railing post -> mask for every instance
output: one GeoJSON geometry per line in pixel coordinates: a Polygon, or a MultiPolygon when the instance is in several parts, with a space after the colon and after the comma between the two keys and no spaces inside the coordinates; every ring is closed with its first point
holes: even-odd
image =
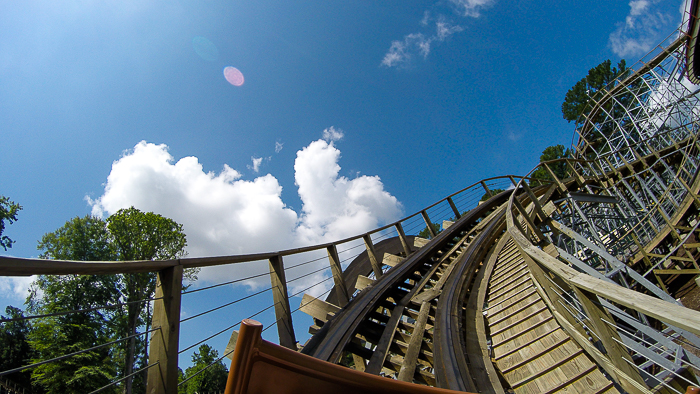
{"type": "Polygon", "coordinates": [[[486,192],[489,197],[489,198],[493,197],[493,194],[490,189],[489,189],[484,181],[480,181],[480,183],[486,192]]]}
{"type": "Polygon", "coordinates": [[[616,329],[607,324],[604,319],[613,324],[614,320],[610,313],[601,306],[598,298],[595,294],[573,287],[576,296],[589,319],[592,328],[602,343],[607,353],[607,357],[611,363],[623,373],[627,375],[628,379],[616,376],[616,380],[626,391],[635,392],[634,387],[627,382],[629,378],[643,385],[645,384],[638,370],[623,359],[631,360],[631,356],[625,347],[621,345],[622,340],[616,329]]]}
{"type": "Polygon", "coordinates": [[[179,332],[183,268],[180,264],[158,271],[153,311],[152,328],[160,328],[151,334],[149,353],[149,364],[158,363],[158,365],[148,369],[147,384],[147,394],[159,394],[178,393],[178,374],[179,332]]]}
{"type": "Polygon", "coordinates": [[[342,267],[341,266],[336,246],[332,245],[327,247],[327,250],[329,258],[332,274],[333,275],[338,303],[340,307],[344,307],[349,302],[349,296],[345,281],[343,277],[342,267]]]}
{"type": "Polygon", "coordinates": [[[364,234],[363,238],[371,265],[375,274],[375,278],[378,279],[383,275],[382,268],[377,259],[373,244],[371,239],[370,234],[364,234]]]}
{"type": "Polygon", "coordinates": [[[270,274],[275,313],[278,331],[280,345],[296,351],[297,347],[292,321],[291,312],[288,296],[287,286],[282,257],[280,254],[269,259],[270,274]]]}
{"type": "Polygon", "coordinates": [[[428,216],[427,212],[424,210],[420,212],[425,222],[429,232],[433,238],[437,235],[433,227],[433,225],[428,216]]]}
{"type": "Polygon", "coordinates": [[[402,246],[407,258],[411,253],[411,249],[402,226],[400,222],[397,222],[395,225],[396,230],[400,239],[402,246]]]}
{"type": "Polygon", "coordinates": [[[462,218],[461,217],[461,215],[459,211],[456,206],[451,197],[448,197],[447,200],[451,208],[452,209],[456,219],[462,218]]]}

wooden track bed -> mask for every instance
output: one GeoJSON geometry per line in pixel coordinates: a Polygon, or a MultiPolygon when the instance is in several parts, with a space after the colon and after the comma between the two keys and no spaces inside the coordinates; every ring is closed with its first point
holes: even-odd
{"type": "Polygon", "coordinates": [[[498,370],[516,394],[532,394],[561,392],[576,393],[619,393],[613,384],[588,357],[579,346],[558,324],[537,291],[532,280],[526,263],[511,239],[501,250],[489,282],[486,313],[484,313],[492,342],[492,357],[498,370]]]}

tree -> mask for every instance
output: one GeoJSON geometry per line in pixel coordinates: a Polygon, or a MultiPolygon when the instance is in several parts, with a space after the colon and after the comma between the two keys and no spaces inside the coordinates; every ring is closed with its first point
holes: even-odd
{"type": "MultiPolygon", "coordinates": [[[[107,220],[107,227],[112,238],[118,260],[126,261],[139,260],[164,260],[178,258],[185,255],[186,238],[181,225],[173,220],[151,212],[144,212],[132,207],[127,209],[122,209],[110,216],[107,220]]],[[[123,274],[127,305],[126,336],[136,335],[136,328],[144,324],[148,325],[150,321],[149,303],[135,302],[141,300],[151,298],[155,291],[157,276],[153,273],[123,274]]],[[[137,342],[143,342],[142,337],[132,337],[128,342],[126,353],[124,375],[130,375],[133,371],[137,342]]],[[[126,393],[132,393],[132,377],[126,379],[126,393]]],[[[144,342],[143,347],[145,353],[146,347],[144,342]]]]}
{"type": "Polygon", "coordinates": [[[6,252],[8,248],[11,248],[14,241],[7,236],[2,235],[5,229],[5,219],[11,224],[17,221],[17,215],[20,210],[22,210],[22,206],[11,201],[7,197],[0,195],[0,244],[6,252]]]}
{"type": "Polygon", "coordinates": [[[60,228],[53,232],[44,234],[38,244],[37,249],[44,252],[39,257],[46,259],[73,260],[78,261],[108,261],[116,259],[116,255],[108,229],[105,221],[98,217],[88,215],[82,218],[76,217],[68,221],[60,228]]]}
{"type": "MultiPolygon", "coordinates": [[[[102,343],[135,335],[138,327],[150,324],[150,312],[148,299],[153,298],[156,282],[155,272],[141,274],[41,276],[33,285],[33,292],[27,302],[32,311],[57,311],[83,309],[103,305],[124,305],[118,307],[48,319],[39,319],[37,334],[32,334],[32,345],[39,350],[42,359],[51,358],[52,351],[68,353],[67,348],[90,348],[89,343],[102,343]],[[77,321],[67,318],[76,315],[85,315],[85,319],[77,321]],[[84,332],[84,340],[74,340],[80,334],[84,332]],[[53,341],[57,344],[53,348],[45,345],[53,341]],[[94,335],[88,334],[91,329],[94,335]]],[[[37,245],[43,258],[90,261],[99,260],[149,260],[178,258],[185,255],[186,238],[181,225],[172,220],[150,212],[144,213],[132,207],[117,212],[105,220],[90,216],[82,218],[76,217],[54,232],[45,234],[37,245]]],[[[109,367],[103,368],[103,377],[129,375],[135,370],[134,365],[147,366],[147,339],[144,334],[121,342],[98,357],[87,360],[86,365],[98,366],[100,362],[109,367]],[[137,359],[137,354],[144,355],[137,359]]],[[[53,369],[49,367],[36,373],[35,379],[41,379],[47,390],[55,392],[72,389],[61,384],[59,380],[74,380],[81,376],[90,377],[89,371],[66,367],[53,369]]],[[[145,391],[145,378],[142,373],[125,379],[125,393],[145,391]]],[[[187,280],[196,280],[196,270],[186,270],[187,280]]],[[[94,383],[102,380],[93,376],[94,383]]],[[[75,361],[63,360],[69,365],[75,361]]],[[[47,364],[61,366],[60,362],[47,364]]]]}
{"type": "MultiPolygon", "coordinates": [[[[544,149],[540,158],[540,163],[563,158],[567,158],[571,156],[571,152],[562,145],[553,145],[555,146],[550,146],[544,149]]],[[[560,180],[568,177],[568,171],[567,164],[563,161],[548,164],[548,166],[556,176],[560,180]]],[[[541,166],[531,174],[531,178],[536,179],[530,182],[534,186],[544,183],[536,180],[553,180],[551,174],[543,166],[541,166]]]]}
{"type": "MultiPolygon", "coordinates": [[[[27,338],[30,328],[26,320],[16,320],[3,323],[0,323],[0,371],[4,371],[25,366],[31,363],[32,355],[32,351],[27,338]]],[[[10,376],[13,382],[26,388],[30,388],[31,384],[31,374],[28,370],[13,374],[10,376]]],[[[0,319],[23,319],[24,317],[22,310],[8,305],[5,310],[6,316],[0,315],[0,319]]]]}
{"type": "Polygon", "coordinates": [[[220,392],[224,390],[228,376],[228,370],[221,360],[216,361],[219,357],[218,352],[205,343],[199,347],[199,352],[195,352],[192,356],[193,366],[186,369],[183,380],[190,379],[182,386],[186,386],[185,394],[209,393],[220,392]],[[210,366],[206,370],[200,373],[206,366],[210,366]]]}
{"type": "MultiPolygon", "coordinates": [[[[112,310],[95,309],[91,311],[58,315],[36,319],[29,334],[29,342],[36,355],[34,362],[50,359],[102,345],[113,339],[114,328],[111,322],[116,313],[112,310]]],[[[28,310],[33,314],[45,314],[98,307],[116,302],[120,298],[115,275],[42,275],[32,284],[32,293],[28,300],[28,310]]],[[[32,370],[32,379],[48,393],[81,393],[90,392],[109,384],[117,375],[114,353],[115,349],[108,345],[64,359],[41,365],[32,370]]],[[[102,392],[117,393],[115,386],[102,392]]]]}
{"type": "MultiPolygon", "coordinates": [[[[418,233],[418,237],[424,238],[426,239],[430,239],[433,237],[432,236],[427,226],[425,228],[418,233]]],[[[440,224],[436,223],[432,223],[432,226],[435,234],[439,234],[442,230],[440,224]]]]}
{"type": "MultiPolygon", "coordinates": [[[[35,353],[35,361],[42,361],[99,345],[114,339],[117,331],[116,322],[122,311],[118,309],[100,309],[92,311],[35,319],[29,335],[30,343],[35,353]]],[[[71,310],[78,310],[119,303],[121,291],[120,277],[116,275],[42,275],[33,283],[30,295],[27,300],[28,310],[35,314],[46,314],[71,310]]],[[[104,347],[80,355],[40,366],[32,371],[34,381],[49,393],[73,393],[89,392],[108,384],[118,374],[118,347],[104,347]]],[[[105,221],[94,216],[75,217],[54,232],[45,234],[36,246],[41,252],[40,257],[45,258],[82,261],[113,260],[115,255],[105,221]]]]}
{"type": "Polygon", "coordinates": [[[575,84],[572,88],[567,91],[564,102],[562,104],[562,112],[564,119],[570,122],[575,120],[582,114],[588,114],[593,104],[591,100],[599,100],[612,82],[618,77],[625,78],[629,73],[629,68],[626,67],[626,63],[623,58],[618,64],[617,68],[611,66],[611,60],[606,60],[588,71],[588,75],[575,84]]]}

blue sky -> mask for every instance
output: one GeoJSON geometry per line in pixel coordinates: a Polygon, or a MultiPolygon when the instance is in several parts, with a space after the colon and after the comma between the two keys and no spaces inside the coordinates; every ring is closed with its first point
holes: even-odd
{"type": "MultiPolygon", "coordinates": [[[[528,173],[546,145],[570,144],[574,126],[563,121],[560,108],[565,92],[591,68],[606,59],[636,61],[680,24],[682,0],[584,1],[531,1],[473,0],[353,2],[319,1],[298,2],[209,0],[36,1],[0,2],[0,139],[2,143],[0,192],[23,206],[18,220],[5,231],[17,243],[2,256],[37,257],[36,240],[74,217],[93,213],[106,215],[130,205],[164,214],[186,225],[190,256],[256,252],[308,244],[356,234],[415,211],[484,177],[528,173]],[[237,67],[246,81],[239,87],[224,79],[224,67],[237,67]]],[[[27,280],[0,278],[0,304],[22,304],[27,280]]],[[[202,275],[202,284],[215,282],[224,271],[202,275]]]]}

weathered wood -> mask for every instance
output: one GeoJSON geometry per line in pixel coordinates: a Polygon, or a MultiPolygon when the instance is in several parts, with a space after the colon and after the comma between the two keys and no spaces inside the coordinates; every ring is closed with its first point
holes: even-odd
{"type": "Polygon", "coordinates": [[[400,221],[395,224],[395,228],[397,232],[406,256],[407,258],[411,253],[411,249],[410,247],[402,226],[400,221]]]}
{"type": "Polygon", "coordinates": [[[183,271],[182,266],[175,266],[158,271],[152,322],[152,328],[160,328],[153,332],[150,340],[149,359],[150,364],[158,363],[158,365],[148,369],[147,380],[147,393],[152,394],[177,393],[178,375],[178,355],[182,283],[183,271]]]}
{"type": "Polygon", "coordinates": [[[307,294],[304,294],[301,301],[300,306],[300,310],[305,313],[315,318],[324,322],[328,321],[328,315],[337,313],[340,309],[338,306],[332,304],[315,297],[311,296],[307,294]]]}
{"type": "Polygon", "coordinates": [[[419,248],[421,248],[426,245],[429,241],[429,240],[419,237],[415,237],[414,240],[414,247],[419,248]]]}
{"type": "Polygon", "coordinates": [[[286,280],[283,263],[282,256],[277,255],[269,259],[269,266],[275,313],[279,337],[280,345],[293,350],[297,350],[296,340],[292,321],[291,310],[288,297],[287,285],[286,280]]]}
{"type": "Polygon", "coordinates": [[[437,235],[433,227],[433,225],[426,211],[424,209],[421,213],[428,230],[430,234],[433,238],[437,235]]]}
{"type": "Polygon", "coordinates": [[[233,352],[235,348],[239,333],[238,330],[234,330],[232,333],[228,343],[224,351],[224,353],[229,360],[233,360],[233,352]]]}
{"type": "Polygon", "coordinates": [[[327,247],[327,251],[336,290],[336,294],[339,306],[343,307],[348,303],[350,296],[344,279],[341,265],[336,246],[332,245],[327,247]]]}
{"type": "Polygon", "coordinates": [[[484,181],[480,181],[480,183],[484,189],[489,198],[493,197],[493,194],[490,189],[489,189],[484,181]]]}
{"type": "MultiPolygon", "coordinates": [[[[638,370],[623,360],[625,358],[630,359],[631,357],[627,350],[622,344],[622,340],[617,331],[603,321],[605,320],[612,322],[614,320],[608,311],[602,308],[600,301],[596,295],[586,291],[574,288],[574,292],[589,319],[591,327],[595,332],[605,348],[609,360],[614,365],[632,379],[643,385],[644,381],[638,370]]],[[[614,376],[615,380],[627,391],[632,390],[628,387],[627,380],[614,376]]]]}
{"type": "Polygon", "coordinates": [[[403,261],[404,259],[399,256],[389,253],[384,253],[382,260],[382,265],[387,265],[393,267],[397,265],[403,261]]]}
{"type": "Polygon", "coordinates": [[[369,234],[364,234],[363,238],[366,248],[369,260],[376,278],[378,279],[382,277],[383,273],[381,267],[377,258],[373,243],[369,234]]]}
{"type": "Polygon", "coordinates": [[[59,275],[78,274],[85,275],[152,272],[159,271],[179,264],[178,260],[138,261],[130,261],[118,262],[114,261],[98,262],[91,262],[21,258],[0,256],[0,271],[3,276],[59,275]]]}
{"type": "Polygon", "coordinates": [[[356,289],[361,291],[362,290],[366,287],[374,283],[374,280],[362,275],[358,275],[356,282],[356,289]]]}
{"type": "Polygon", "coordinates": [[[412,382],[416,371],[416,365],[423,341],[423,332],[424,332],[431,307],[430,301],[426,301],[421,304],[418,316],[414,325],[414,329],[406,353],[404,357],[404,361],[400,369],[397,380],[412,382]]]}
{"type": "Polygon", "coordinates": [[[454,202],[451,197],[448,197],[447,200],[455,216],[455,219],[457,219],[461,218],[461,215],[454,202]]]}

